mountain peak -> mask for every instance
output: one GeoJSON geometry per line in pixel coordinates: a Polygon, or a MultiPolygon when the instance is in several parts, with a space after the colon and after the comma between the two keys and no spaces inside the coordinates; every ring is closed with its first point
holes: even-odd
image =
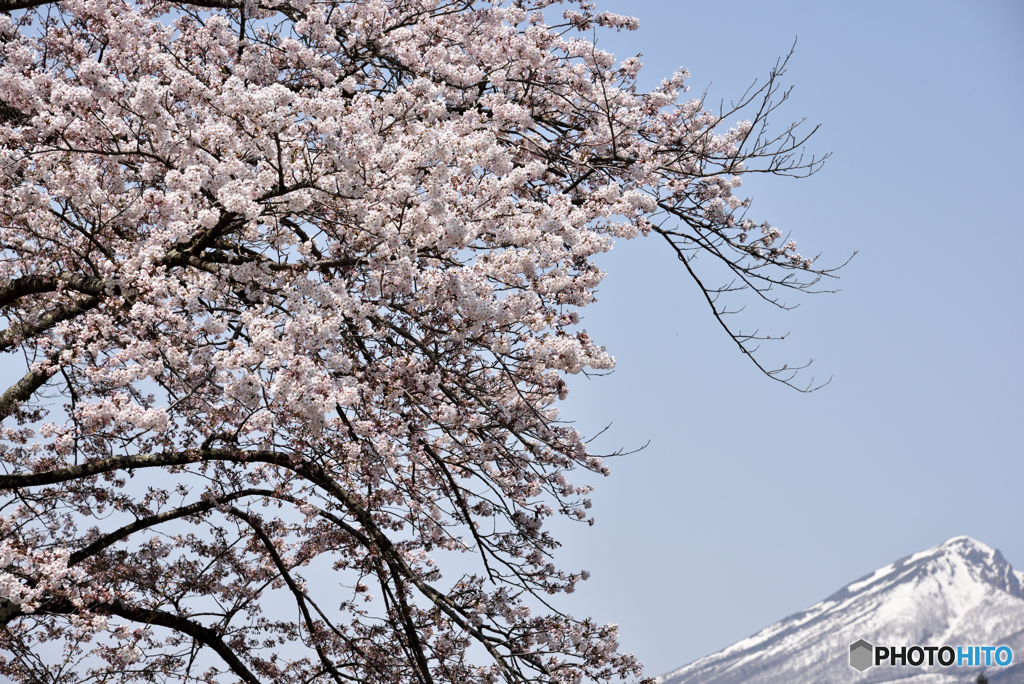
{"type": "Polygon", "coordinates": [[[1001,590],[1024,600],[1024,572],[1014,570],[998,549],[994,549],[967,536],[959,536],[948,540],[936,548],[948,550],[959,555],[967,562],[980,570],[982,580],[1001,590]]]}
{"type": "Polygon", "coordinates": [[[1024,573],[1015,571],[999,551],[967,536],[956,536],[938,545],[902,558],[851,583],[825,600],[841,600],[850,596],[869,593],[880,586],[889,588],[902,583],[917,584],[929,575],[944,575],[948,583],[962,582],[968,579],[985,584],[1024,600],[1024,573]]]}
{"type": "MultiPolygon", "coordinates": [[[[885,566],[845,586],[828,598],[712,655],[656,679],[661,684],[692,684],[710,682],[717,684],[777,684],[799,681],[857,682],[861,684],[888,681],[888,668],[859,673],[848,666],[848,645],[862,638],[872,643],[917,645],[1008,644],[1017,652],[1024,652],[1024,573],[1015,571],[998,550],[966,536],[958,536],[885,566]]],[[[944,677],[953,673],[930,673],[925,668],[900,682],[916,682],[916,675],[944,677]]],[[[926,679],[935,683],[946,679],[926,679]]]]}

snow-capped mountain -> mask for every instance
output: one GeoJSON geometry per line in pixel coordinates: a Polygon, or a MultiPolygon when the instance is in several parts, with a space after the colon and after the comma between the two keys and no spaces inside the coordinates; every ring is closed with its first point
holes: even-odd
{"type": "Polygon", "coordinates": [[[751,637],[656,679],[659,684],[874,684],[886,682],[905,684],[972,684],[983,669],[991,684],[1024,684],[1024,572],[1015,571],[999,552],[964,535],[894,562],[850,584],[823,601],[770,626],[751,637]],[[850,645],[862,638],[873,645],[911,646],[1010,646],[1014,659],[1009,667],[935,666],[909,667],[878,665],[859,673],[849,665],[850,645]]]}

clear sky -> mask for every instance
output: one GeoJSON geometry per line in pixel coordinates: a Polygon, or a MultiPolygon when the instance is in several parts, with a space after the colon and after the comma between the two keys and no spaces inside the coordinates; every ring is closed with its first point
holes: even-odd
{"type": "Polygon", "coordinates": [[[568,531],[563,562],[592,569],[593,577],[572,598],[572,612],[620,623],[623,647],[640,655],[652,676],[709,654],[824,598],[850,581],[901,557],[964,533],[999,549],[1018,568],[1024,568],[1024,457],[1021,347],[1024,281],[1016,238],[1021,230],[1024,87],[1024,2],[694,2],[687,0],[598,0],[598,8],[640,17],[639,32],[601,35],[598,44],[621,58],[641,52],[647,88],[682,65],[692,71],[691,95],[709,89],[708,101],[735,98],[799,40],[785,80],[795,88],[776,123],[802,118],[823,125],[808,150],[834,153],[819,175],[807,180],[766,180],[741,187],[754,198],[751,216],[790,230],[802,250],[832,264],[860,252],[842,272],[839,294],[789,299],[801,307],[787,314],[750,306],[742,327],[792,335],[771,349],[768,358],[797,363],[813,356],[815,376],[834,380],[818,393],[803,396],[760,375],[719,330],[678,262],[654,238],[621,243],[602,263],[609,274],[582,325],[618,359],[612,377],[571,380],[572,393],[563,414],[591,431],[613,424],[595,445],[608,451],[650,443],[646,451],[614,461],[612,477],[597,483],[595,528],[568,531]]]}

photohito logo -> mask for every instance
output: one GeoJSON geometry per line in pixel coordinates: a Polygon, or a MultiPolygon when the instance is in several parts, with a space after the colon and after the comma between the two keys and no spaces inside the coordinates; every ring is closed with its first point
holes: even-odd
{"type": "Polygon", "coordinates": [[[861,672],[872,666],[873,654],[873,645],[862,639],[850,645],[850,665],[861,672]]]}
{"type": "Polygon", "coordinates": [[[861,672],[875,665],[886,663],[891,667],[900,666],[920,667],[926,665],[939,665],[943,667],[958,666],[993,666],[1005,667],[1010,665],[1013,660],[1012,648],[1005,646],[914,646],[874,646],[862,638],[850,645],[850,666],[861,672]]]}

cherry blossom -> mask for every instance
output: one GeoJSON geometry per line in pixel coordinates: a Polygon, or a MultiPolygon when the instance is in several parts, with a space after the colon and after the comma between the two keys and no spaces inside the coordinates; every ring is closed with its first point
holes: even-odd
{"type": "MultiPolygon", "coordinates": [[[[821,163],[798,156],[805,139],[794,127],[768,134],[767,119],[787,97],[778,84],[785,61],[732,112],[716,112],[685,94],[688,73],[680,69],[649,94],[637,91],[640,58],[617,59],[593,44],[593,30],[636,30],[636,19],[597,11],[588,2],[452,0],[246,1],[0,0],[0,152],[0,350],[25,359],[24,375],[0,396],[0,676],[22,682],[575,682],[641,678],[640,663],[619,650],[617,628],[559,612],[556,595],[574,590],[587,571],[559,568],[547,522],[554,514],[591,523],[589,492],[573,472],[609,470],[558,410],[569,374],[612,370],[615,360],[579,323],[604,275],[593,260],[619,240],[663,238],[726,325],[717,295],[739,288],[776,303],[771,287],[807,290],[824,274],[780,228],[747,217],[750,201],[734,194],[748,172],[806,176],[821,163]],[[707,287],[691,258],[700,252],[728,276],[728,287],[707,287]]],[[[754,360],[750,337],[727,328],[731,341],[754,360]]]]}

